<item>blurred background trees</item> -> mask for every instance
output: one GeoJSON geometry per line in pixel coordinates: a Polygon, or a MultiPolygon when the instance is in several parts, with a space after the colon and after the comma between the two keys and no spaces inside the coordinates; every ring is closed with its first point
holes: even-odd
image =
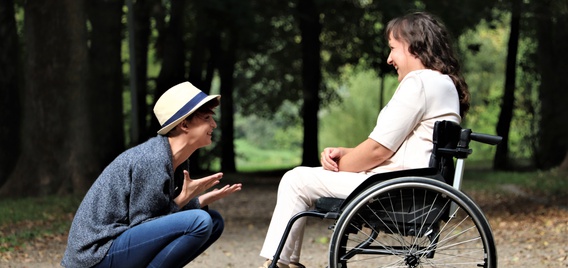
{"type": "Polygon", "coordinates": [[[448,26],[455,38],[472,96],[472,109],[462,124],[477,131],[502,135],[507,141],[495,148],[473,147],[483,152],[474,156],[491,160],[495,169],[551,169],[566,161],[568,142],[567,110],[562,108],[568,99],[566,73],[568,61],[562,49],[567,47],[568,2],[559,0],[502,1],[474,0],[462,1],[436,0],[380,2],[368,0],[333,0],[249,1],[67,0],[49,4],[36,1],[7,0],[0,3],[0,101],[4,111],[0,116],[0,195],[38,195],[83,193],[108,163],[122,151],[155,135],[158,127],[152,112],[154,100],[171,86],[188,80],[205,92],[223,94],[214,145],[204,149],[191,161],[193,172],[215,170],[230,172],[284,168],[299,165],[317,166],[319,150],[326,146],[353,146],[365,138],[372,129],[378,113],[398,84],[385,60],[389,51],[383,32],[384,25],[392,18],[414,10],[426,10],[440,17],[448,26]]]}

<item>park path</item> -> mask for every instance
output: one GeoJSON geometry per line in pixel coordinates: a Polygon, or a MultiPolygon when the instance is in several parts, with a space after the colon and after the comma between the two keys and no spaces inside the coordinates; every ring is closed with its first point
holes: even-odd
{"type": "MultiPolygon", "coordinates": [[[[498,250],[499,267],[509,267],[568,268],[568,210],[560,206],[552,205],[544,199],[537,199],[506,186],[501,195],[489,195],[482,193],[468,193],[483,209],[492,226],[498,250]]],[[[230,268],[235,267],[257,268],[264,260],[258,256],[276,199],[278,177],[271,178],[246,178],[242,191],[212,205],[211,208],[219,211],[224,215],[226,222],[225,232],[220,239],[205,252],[186,267],[230,268]]],[[[65,247],[66,235],[54,235],[32,241],[26,246],[15,252],[0,253],[0,268],[47,268],[58,267],[65,247]]],[[[328,220],[322,220],[309,218],[305,236],[301,262],[311,268],[327,267],[327,242],[331,232],[326,228],[332,223],[328,220]]],[[[568,204],[567,200],[555,200],[553,204],[568,204]]]]}

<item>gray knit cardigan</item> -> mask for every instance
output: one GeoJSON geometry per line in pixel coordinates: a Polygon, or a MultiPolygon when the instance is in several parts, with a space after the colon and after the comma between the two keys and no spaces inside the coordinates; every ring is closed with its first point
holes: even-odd
{"type": "MultiPolygon", "coordinates": [[[[158,135],[139,145],[124,152],[108,165],[90,188],[79,207],[71,226],[66,250],[61,265],[67,267],[90,267],[100,262],[107,253],[114,239],[126,230],[143,222],[176,212],[180,210],[174,202],[176,182],[183,183],[183,174],[178,172],[174,175],[171,149],[167,137],[158,135]]],[[[181,210],[200,208],[199,201],[195,198],[181,210]]]]}

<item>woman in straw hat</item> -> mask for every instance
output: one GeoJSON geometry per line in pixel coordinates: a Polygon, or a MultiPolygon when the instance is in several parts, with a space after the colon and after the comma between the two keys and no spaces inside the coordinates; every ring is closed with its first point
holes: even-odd
{"type": "Polygon", "coordinates": [[[67,247],[61,265],[67,267],[182,267],[195,258],[219,238],[224,228],[224,223],[220,213],[207,208],[208,204],[241,190],[241,184],[229,185],[204,193],[208,189],[218,184],[222,176],[222,172],[199,179],[191,179],[187,170],[189,156],[198,149],[211,144],[212,133],[216,126],[213,109],[219,105],[220,95],[206,95],[187,81],[169,89],[155,102],[154,113],[161,125],[157,136],[124,152],[108,165],[91,187],[81,203],[73,221],[69,234],[67,247]]]}
{"type": "MultiPolygon", "coordinates": [[[[469,106],[469,95],[467,86],[460,72],[460,67],[453,52],[451,43],[444,25],[431,15],[423,12],[409,14],[390,21],[386,28],[385,35],[391,50],[386,61],[397,70],[399,85],[392,98],[379,114],[375,128],[364,141],[354,148],[333,147],[324,149],[321,155],[322,168],[298,167],[284,174],[279,186],[277,202],[260,256],[268,260],[262,265],[267,268],[271,262],[289,219],[297,213],[309,209],[319,197],[332,197],[345,198],[362,182],[371,175],[382,172],[405,169],[427,167],[431,156],[433,128],[436,121],[447,120],[459,123],[469,106]]],[[[303,267],[299,262],[306,217],[295,222],[279,258],[278,267],[294,268],[303,267]]]]}

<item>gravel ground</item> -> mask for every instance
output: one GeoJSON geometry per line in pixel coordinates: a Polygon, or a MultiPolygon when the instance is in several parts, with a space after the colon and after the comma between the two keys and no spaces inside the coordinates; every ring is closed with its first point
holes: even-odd
{"type": "MultiPolygon", "coordinates": [[[[568,267],[568,199],[556,200],[534,199],[513,186],[505,186],[502,195],[492,196],[481,193],[469,193],[487,215],[494,232],[498,251],[499,267],[568,267]]],[[[210,206],[223,214],[226,221],[225,233],[211,248],[185,267],[206,267],[217,268],[240,267],[259,267],[263,260],[258,254],[261,248],[275,202],[278,177],[245,178],[242,191],[210,206]]],[[[13,252],[0,253],[0,267],[36,267],[43,268],[58,267],[65,247],[66,235],[54,235],[31,241],[29,245],[13,252]]],[[[309,218],[306,230],[301,262],[308,267],[327,267],[327,242],[331,232],[326,228],[333,223],[328,220],[309,218]]]]}

